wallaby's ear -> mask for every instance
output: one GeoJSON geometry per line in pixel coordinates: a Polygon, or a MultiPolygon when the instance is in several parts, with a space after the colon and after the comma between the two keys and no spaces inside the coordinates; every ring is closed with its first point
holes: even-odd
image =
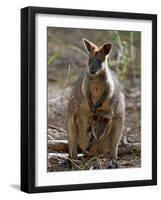
{"type": "Polygon", "coordinates": [[[111,43],[108,43],[104,44],[101,48],[101,49],[104,55],[109,55],[112,48],[112,44],[111,43]]]}
{"type": "Polygon", "coordinates": [[[88,54],[89,53],[93,52],[96,48],[97,49],[99,48],[94,44],[88,40],[84,38],[82,40],[86,50],[87,50],[88,54]]]}

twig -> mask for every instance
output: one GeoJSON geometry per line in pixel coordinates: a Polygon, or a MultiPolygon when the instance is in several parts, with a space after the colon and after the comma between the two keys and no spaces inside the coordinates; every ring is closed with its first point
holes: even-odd
{"type": "Polygon", "coordinates": [[[48,137],[52,140],[54,140],[54,138],[48,134],[48,137]]]}
{"type": "Polygon", "coordinates": [[[88,165],[94,160],[98,158],[96,156],[92,158],[87,161],[88,165]]]}
{"type": "Polygon", "coordinates": [[[82,161],[70,159],[69,156],[67,159],[76,167],[81,170],[82,170],[84,169],[75,163],[76,162],[80,162],[82,161]],[[74,161],[75,161],[75,162],[74,163],[74,161]]]}
{"type": "Polygon", "coordinates": [[[70,69],[71,67],[69,63],[68,68],[68,69],[66,81],[64,85],[65,88],[68,84],[70,72],[70,69]]]}
{"type": "Polygon", "coordinates": [[[84,158],[83,156],[82,159],[85,164],[83,165],[84,167],[83,166],[84,170],[86,165],[88,168],[89,169],[90,169],[90,165],[89,167],[88,162],[86,162],[86,160],[84,158]]]}
{"type": "Polygon", "coordinates": [[[66,133],[66,131],[65,130],[61,128],[62,129],[61,131],[58,127],[54,126],[56,125],[48,124],[48,127],[54,129],[55,129],[60,132],[66,133]]]}
{"type": "Polygon", "coordinates": [[[49,140],[48,143],[49,144],[68,144],[68,140],[66,139],[56,139],[54,138],[53,140],[49,140]]]}
{"type": "Polygon", "coordinates": [[[60,98],[60,95],[53,97],[52,99],[48,100],[48,104],[50,104],[59,100],[60,100],[61,96],[60,98]]]}
{"type": "Polygon", "coordinates": [[[67,159],[68,157],[68,153],[56,153],[50,152],[52,153],[48,153],[48,158],[55,157],[53,158],[60,159],[67,159]]]}

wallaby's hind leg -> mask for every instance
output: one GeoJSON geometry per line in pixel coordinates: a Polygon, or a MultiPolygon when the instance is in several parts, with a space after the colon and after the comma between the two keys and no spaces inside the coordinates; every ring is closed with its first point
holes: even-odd
{"type": "Polygon", "coordinates": [[[78,131],[77,125],[74,118],[74,115],[68,119],[68,137],[69,153],[69,157],[73,159],[77,159],[78,149],[77,139],[78,131]]]}
{"type": "Polygon", "coordinates": [[[111,162],[110,160],[108,168],[117,168],[118,166],[117,160],[118,154],[118,147],[121,137],[123,131],[124,123],[123,119],[121,118],[117,119],[115,119],[114,124],[113,131],[112,129],[111,142],[111,162]]]}
{"type": "Polygon", "coordinates": [[[80,116],[77,118],[78,130],[79,132],[78,145],[79,146],[81,150],[85,152],[89,145],[90,138],[91,134],[88,130],[89,125],[88,118],[84,117],[82,112],[80,112],[80,116]]]}

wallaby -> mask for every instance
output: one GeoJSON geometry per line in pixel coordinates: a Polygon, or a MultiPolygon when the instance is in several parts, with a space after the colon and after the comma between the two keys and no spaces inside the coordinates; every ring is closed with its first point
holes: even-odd
{"type": "Polygon", "coordinates": [[[124,127],[125,111],[124,100],[124,96],[120,88],[120,85],[113,71],[109,69],[107,60],[112,48],[112,43],[105,43],[102,47],[98,47],[87,39],[83,38],[83,42],[86,49],[89,55],[89,61],[88,59],[87,69],[81,74],[72,91],[71,96],[68,107],[67,123],[67,127],[69,147],[69,156],[73,159],[77,159],[78,149],[81,149],[81,151],[91,156],[104,155],[110,152],[110,160],[108,168],[114,168],[118,167],[117,161],[118,147],[120,140],[124,127]]]}

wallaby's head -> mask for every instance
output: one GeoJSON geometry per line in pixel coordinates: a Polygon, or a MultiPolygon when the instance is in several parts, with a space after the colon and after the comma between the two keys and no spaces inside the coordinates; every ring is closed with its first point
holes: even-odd
{"type": "Polygon", "coordinates": [[[107,58],[110,53],[112,46],[112,44],[110,43],[105,43],[103,46],[99,47],[93,43],[88,40],[84,38],[83,37],[83,41],[85,48],[87,51],[89,55],[88,67],[88,71],[90,75],[94,76],[100,74],[100,72],[104,71],[107,66],[106,67],[106,62],[107,58]]]}

